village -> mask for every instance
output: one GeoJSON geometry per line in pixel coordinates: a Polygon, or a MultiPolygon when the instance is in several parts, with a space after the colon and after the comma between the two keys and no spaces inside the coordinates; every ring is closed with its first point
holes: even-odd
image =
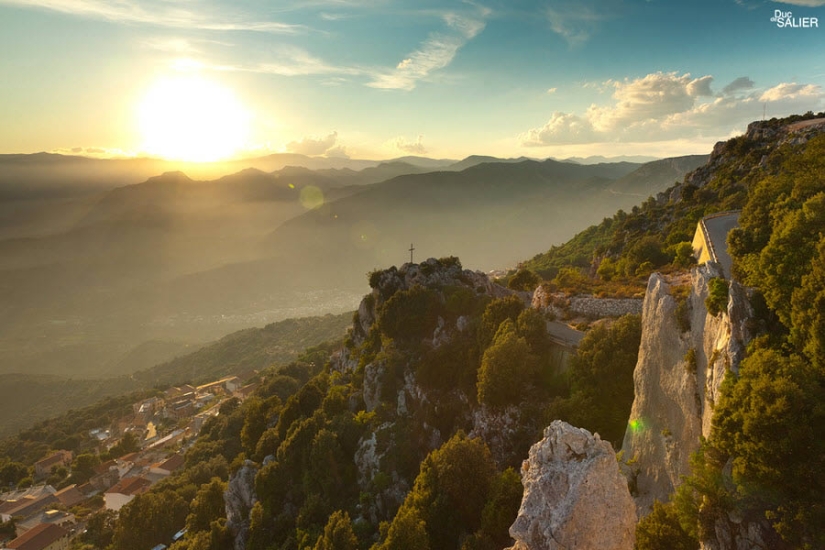
{"type": "Polygon", "coordinates": [[[239,376],[230,376],[199,386],[185,385],[169,388],[160,395],[132,403],[132,413],[107,426],[89,431],[88,436],[98,445],[79,454],[63,449],[54,449],[34,464],[33,484],[26,488],[0,493],[0,524],[7,526],[6,532],[0,532],[0,550],[66,550],[72,538],[84,532],[86,518],[93,512],[104,509],[116,514],[123,506],[158,482],[184,466],[186,449],[195,441],[205,421],[210,417],[219,414],[220,405],[230,399],[245,400],[257,387],[257,383],[243,384],[239,376]],[[84,483],[58,483],[57,488],[48,482],[56,478],[66,480],[85,478],[84,483]],[[101,462],[99,455],[112,456],[119,455],[101,462]]]}

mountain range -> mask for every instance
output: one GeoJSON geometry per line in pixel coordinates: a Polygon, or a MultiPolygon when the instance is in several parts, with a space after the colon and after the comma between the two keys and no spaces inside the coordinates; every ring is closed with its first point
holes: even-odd
{"type": "MultiPolygon", "coordinates": [[[[86,377],[116,376],[170,358],[178,350],[219,337],[231,331],[292,317],[352,310],[363,292],[366,273],[375,268],[405,262],[412,242],[416,258],[459,255],[467,267],[483,270],[505,267],[569,238],[577,231],[668,186],[706,159],[699,156],[664,160],[642,165],[627,162],[586,165],[553,161],[472,157],[460,162],[409,157],[356,170],[341,161],[321,158],[312,168],[288,166],[269,172],[253,166],[215,179],[198,181],[177,170],[139,182],[69,197],[31,197],[0,202],[0,299],[4,313],[0,321],[0,370],[86,377]],[[24,202],[26,215],[10,215],[24,202]]],[[[45,170],[53,165],[108,166],[102,161],[33,156],[0,159],[45,170]]],[[[302,159],[265,157],[275,164],[302,159]]],[[[139,166],[139,160],[128,160],[120,166],[139,166]]]]}

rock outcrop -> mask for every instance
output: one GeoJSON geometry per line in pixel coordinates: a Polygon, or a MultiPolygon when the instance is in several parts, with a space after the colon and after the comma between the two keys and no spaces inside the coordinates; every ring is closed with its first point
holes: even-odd
{"type": "MultiPolygon", "coordinates": [[[[353,349],[364,342],[377,316],[378,308],[397,291],[409,289],[417,285],[428,288],[465,287],[472,289],[476,294],[485,294],[493,298],[500,298],[515,294],[519,295],[528,304],[532,298],[529,292],[517,292],[503,287],[493,282],[482,272],[463,269],[456,258],[438,259],[430,258],[418,264],[406,263],[399,268],[394,266],[386,270],[375,272],[370,279],[372,291],[362,300],[354,317],[351,335],[353,349]]],[[[355,371],[358,363],[346,349],[335,354],[332,359],[332,369],[343,373],[355,371]]],[[[449,332],[454,327],[445,327],[442,320],[433,337],[433,342],[437,344],[449,338],[449,332]]],[[[462,331],[466,329],[467,318],[458,318],[455,329],[462,331]]]]}
{"type": "Polygon", "coordinates": [[[642,316],[642,337],[638,360],[634,373],[635,397],[623,445],[624,457],[629,460],[628,472],[639,516],[646,515],[655,500],[666,501],[680,481],[680,477],[689,474],[689,457],[700,445],[700,436],[709,437],[714,404],[718,400],[722,381],[728,370],[736,371],[750,337],[747,321],[753,316],[744,288],[731,282],[727,311],[715,316],[709,314],[705,305],[709,280],[720,275],[719,267],[711,262],[692,270],[687,302],[680,306],[672,294],[672,287],[660,274],[653,274],[649,279],[642,316]]]}
{"type": "Polygon", "coordinates": [[[632,550],[635,539],[636,514],[625,477],[621,474],[611,445],[586,430],[573,427],[561,421],[554,421],[544,432],[544,438],[530,448],[529,457],[522,465],[522,480],[525,490],[519,514],[509,533],[517,541],[512,550],[559,550],[563,549],[594,550],[632,550]]]}
{"type": "Polygon", "coordinates": [[[255,479],[258,469],[254,462],[246,460],[241,468],[231,476],[226,490],[224,494],[224,499],[227,522],[227,527],[234,536],[234,550],[245,550],[249,524],[249,513],[257,500],[255,492],[255,479]]]}

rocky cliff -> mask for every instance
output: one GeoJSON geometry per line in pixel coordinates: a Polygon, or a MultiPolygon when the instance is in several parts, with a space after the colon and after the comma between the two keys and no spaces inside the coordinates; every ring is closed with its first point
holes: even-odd
{"type": "Polygon", "coordinates": [[[641,348],[634,374],[635,398],[623,444],[624,457],[629,461],[628,473],[638,513],[641,517],[648,512],[655,500],[666,501],[680,481],[680,476],[689,475],[689,456],[699,448],[700,436],[709,436],[714,404],[718,400],[721,383],[728,370],[737,370],[750,335],[747,324],[753,312],[744,289],[735,282],[731,282],[727,308],[717,316],[710,315],[705,304],[710,279],[720,276],[719,266],[710,262],[692,270],[689,281],[670,281],[656,273],[650,277],[643,307],[641,348]]]}
{"type": "Polygon", "coordinates": [[[511,550],[559,550],[563,549],[594,550],[629,550],[634,547],[636,514],[625,477],[620,473],[612,446],[586,430],[577,428],[561,421],[554,421],[544,432],[544,438],[530,448],[529,457],[522,465],[522,481],[525,491],[517,519],[511,527],[509,532],[517,542],[511,550]]]}
{"type": "Polygon", "coordinates": [[[249,524],[249,513],[257,500],[255,492],[255,476],[259,469],[251,460],[246,460],[241,468],[234,473],[230,478],[224,497],[225,508],[227,520],[227,526],[230,532],[234,534],[234,550],[245,550],[249,524]]]}

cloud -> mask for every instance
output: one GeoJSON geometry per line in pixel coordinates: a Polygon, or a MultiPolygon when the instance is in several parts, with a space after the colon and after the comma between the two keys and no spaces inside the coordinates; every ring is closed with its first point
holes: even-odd
{"type": "Polygon", "coordinates": [[[50,151],[56,154],[82,156],[94,158],[134,158],[136,153],[116,148],[90,147],[83,147],[77,146],[70,148],[60,148],[50,151]]]}
{"type": "Polygon", "coordinates": [[[801,6],[812,7],[818,7],[825,6],[825,0],[774,0],[774,2],[801,6]]]}
{"type": "Polygon", "coordinates": [[[759,100],[763,102],[774,102],[784,100],[792,100],[815,101],[822,98],[822,87],[810,84],[804,85],[793,83],[781,83],[767,90],[760,96],[759,100]]]}
{"type": "Polygon", "coordinates": [[[549,94],[553,94],[557,92],[557,87],[550,87],[552,88],[547,89],[546,93],[549,94]]]}
{"type": "Polygon", "coordinates": [[[338,135],[336,130],[324,137],[319,138],[314,136],[305,137],[298,141],[289,142],[286,146],[288,152],[310,156],[323,155],[335,147],[338,135]]]}
{"type": "Polygon", "coordinates": [[[727,85],[721,90],[724,95],[729,95],[740,90],[751,89],[753,88],[755,84],[750,78],[746,77],[739,77],[727,85]]]}
{"type": "Polygon", "coordinates": [[[402,136],[397,137],[391,141],[391,145],[400,151],[410,154],[417,155],[422,155],[427,153],[427,150],[423,144],[423,136],[418,134],[416,141],[412,142],[408,141],[402,136]]]}
{"type": "Polygon", "coordinates": [[[418,81],[426,77],[433,72],[447,67],[452,61],[460,48],[480,33],[485,27],[485,17],[489,16],[489,10],[479,8],[472,15],[449,12],[442,14],[442,19],[447,26],[449,32],[431,33],[421,46],[403,59],[390,71],[377,71],[367,86],[383,89],[397,89],[410,90],[414,89],[418,81]]]}
{"type": "Polygon", "coordinates": [[[616,2],[611,0],[598,2],[591,0],[586,1],[576,0],[553,0],[545,10],[545,14],[549,22],[551,30],[565,39],[571,47],[579,46],[588,40],[598,28],[602,22],[612,18],[614,14],[616,2]]]}
{"type": "Polygon", "coordinates": [[[201,52],[195,48],[189,40],[181,38],[157,38],[143,40],[141,43],[144,47],[162,52],[178,54],[196,54],[201,52]]]}
{"type": "Polygon", "coordinates": [[[611,102],[599,105],[593,104],[582,114],[554,112],[544,125],[526,131],[518,136],[520,143],[528,147],[590,143],[647,142],[672,139],[721,138],[743,129],[746,124],[761,117],[765,105],[770,116],[779,116],[821,109],[825,101],[825,93],[820,86],[809,84],[781,83],[767,89],[753,90],[753,82],[747,77],[738,78],[726,86],[727,93],[713,94],[711,87],[712,76],[693,78],[688,74],[668,73],[652,73],[640,78],[604,83],[614,89],[611,102]],[[746,94],[734,95],[732,91],[751,90],[746,94]]]}
{"type": "Polygon", "coordinates": [[[282,47],[271,61],[251,64],[218,64],[202,63],[199,68],[216,71],[245,72],[286,76],[331,75],[361,75],[366,74],[366,70],[355,67],[337,66],[326,62],[303,49],[295,47],[282,47]]]}
{"type": "Polygon", "coordinates": [[[705,76],[694,80],[689,74],[665,73],[650,73],[644,77],[630,80],[608,82],[614,89],[613,97],[616,101],[614,105],[604,106],[592,105],[587,112],[587,119],[595,130],[601,132],[612,132],[620,128],[655,120],[668,115],[684,111],[692,107],[697,97],[712,95],[709,88],[713,77],[705,76]]]}
{"type": "MultiPolygon", "coordinates": [[[[786,4],[807,7],[818,7],[825,6],[825,0],[771,0],[774,3],[786,4]]],[[[756,7],[763,6],[766,4],[765,0],[735,0],[737,4],[744,6],[750,9],[755,9],[756,7]]]]}
{"type": "Polygon", "coordinates": [[[94,19],[100,19],[119,23],[146,24],[164,27],[224,31],[249,31],[292,34],[307,30],[306,26],[289,24],[273,21],[261,21],[250,19],[239,13],[220,13],[212,12],[201,5],[197,11],[187,9],[177,2],[124,0],[0,0],[0,4],[43,9],[94,19]]]}
{"type": "Polygon", "coordinates": [[[351,158],[345,146],[338,145],[329,149],[325,152],[325,156],[329,158],[338,158],[347,159],[351,158]]]}

